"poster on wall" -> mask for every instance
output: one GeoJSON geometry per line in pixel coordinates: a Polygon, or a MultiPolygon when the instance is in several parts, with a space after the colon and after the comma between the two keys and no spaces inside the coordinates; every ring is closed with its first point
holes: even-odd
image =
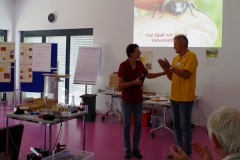
{"type": "Polygon", "coordinates": [[[26,43],[22,43],[20,47],[20,56],[19,60],[20,58],[20,63],[32,63],[32,52],[33,44],[26,43]]]}
{"type": "Polygon", "coordinates": [[[0,82],[11,82],[11,63],[0,63],[0,82]]]}
{"type": "Polygon", "coordinates": [[[33,44],[33,50],[32,55],[33,53],[32,60],[32,70],[35,71],[46,72],[50,72],[51,70],[51,44],[46,44],[48,43],[42,44],[38,43],[40,44],[33,44]]]}
{"type": "Polygon", "coordinates": [[[140,56],[142,62],[145,67],[148,71],[150,74],[152,71],[152,52],[142,52],[142,54],[140,56]]]}
{"type": "Polygon", "coordinates": [[[32,82],[32,74],[33,76],[32,68],[32,64],[20,64],[20,71],[19,69],[20,73],[19,76],[20,74],[20,82],[32,82]]]}
{"type": "Polygon", "coordinates": [[[10,42],[1,42],[0,45],[0,61],[3,62],[14,62],[15,56],[15,44],[10,42]]]}
{"type": "Polygon", "coordinates": [[[207,49],[206,52],[206,65],[209,66],[217,66],[219,65],[219,61],[218,48],[209,48],[211,49],[207,49]]]}

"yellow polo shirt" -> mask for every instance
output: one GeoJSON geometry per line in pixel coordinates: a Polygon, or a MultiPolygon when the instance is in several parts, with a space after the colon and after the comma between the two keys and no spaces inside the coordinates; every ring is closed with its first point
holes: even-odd
{"type": "Polygon", "coordinates": [[[171,94],[170,97],[171,100],[185,102],[189,101],[193,101],[197,98],[195,96],[196,80],[196,73],[198,64],[198,60],[197,59],[196,54],[188,50],[188,51],[185,55],[181,57],[178,55],[174,57],[172,64],[173,67],[179,69],[183,70],[187,70],[192,73],[187,79],[185,79],[179,76],[172,72],[171,94]]]}

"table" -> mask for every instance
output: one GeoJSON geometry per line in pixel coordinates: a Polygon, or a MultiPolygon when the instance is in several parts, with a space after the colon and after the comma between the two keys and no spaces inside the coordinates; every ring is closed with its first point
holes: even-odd
{"type": "Polygon", "coordinates": [[[114,122],[115,114],[115,113],[113,109],[113,98],[120,98],[121,96],[121,94],[113,91],[108,90],[110,91],[106,90],[107,91],[104,90],[100,92],[97,92],[97,94],[101,94],[110,95],[111,97],[110,110],[109,110],[101,117],[103,121],[104,119],[105,121],[105,117],[108,113],[112,112],[112,115],[111,115],[114,122]]]}
{"type": "MultiPolygon", "coordinates": [[[[113,109],[113,98],[119,98],[121,97],[121,93],[119,92],[115,92],[111,90],[107,91],[103,90],[102,92],[96,92],[100,94],[110,95],[111,97],[111,103],[110,110],[109,110],[102,116],[102,120],[105,120],[105,116],[110,112],[113,112],[112,117],[112,118],[114,122],[115,114],[115,113],[113,109]]],[[[143,98],[146,100],[152,98],[152,97],[156,97],[160,96],[158,94],[154,95],[147,95],[143,94],[143,98]]]]}
{"type": "Polygon", "coordinates": [[[154,137],[155,136],[153,132],[153,131],[161,128],[165,128],[174,134],[174,133],[171,129],[166,126],[167,111],[170,107],[171,109],[171,105],[168,100],[162,101],[155,101],[151,100],[147,100],[142,103],[144,103],[150,105],[152,109],[152,115],[153,113],[153,105],[162,105],[160,106],[164,107],[164,122],[163,126],[157,127],[151,130],[151,137],[154,137]]]}
{"type": "MultiPolygon", "coordinates": [[[[49,128],[49,156],[52,152],[52,125],[69,120],[73,119],[80,116],[83,116],[83,128],[82,132],[83,136],[82,138],[83,144],[83,150],[85,150],[85,130],[86,126],[85,117],[87,113],[87,111],[79,111],[76,113],[72,113],[71,116],[67,117],[68,118],[64,118],[58,119],[60,118],[55,118],[55,119],[51,121],[45,120],[38,118],[34,118],[34,116],[23,114],[14,114],[13,112],[5,114],[6,122],[5,124],[7,129],[8,129],[8,120],[9,118],[14,119],[26,121],[30,122],[37,123],[45,125],[44,136],[44,147],[46,147],[46,127],[48,124],[49,128]]],[[[6,153],[8,153],[8,138],[8,133],[6,133],[6,153]]],[[[8,154],[7,155],[6,159],[8,159],[8,154]]]]}
{"type": "MultiPolygon", "coordinates": [[[[153,113],[153,105],[159,105],[163,107],[164,107],[164,122],[163,126],[157,127],[151,130],[151,137],[154,137],[155,136],[153,132],[154,130],[162,128],[165,128],[174,134],[174,133],[171,129],[166,126],[167,111],[170,107],[171,109],[171,105],[169,100],[157,101],[149,100],[147,100],[142,103],[144,103],[150,105],[152,110],[152,115],[153,113]]],[[[197,96],[196,97],[195,101],[194,102],[196,106],[198,102],[198,100],[201,98],[197,96]]]]}

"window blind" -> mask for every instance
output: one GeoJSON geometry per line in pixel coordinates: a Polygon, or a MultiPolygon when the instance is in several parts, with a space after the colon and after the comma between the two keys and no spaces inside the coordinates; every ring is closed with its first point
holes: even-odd
{"type": "MultiPolygon", "coordinates": [[[[46,43],[57,43],[58,45],[58,58],[57,56],[58,64],[58,74],[62,74],[63,75],[65,74],[66,62],[66,36],[53,36],[49,37],[46,37],[46,43]]],[[[65,103],[65,78],[61,78],[61,80],[62,81],[58,82],[58,102],[61,103],[65,103]]]]}
{"type": "MultiPolygon", "coordinates": [[[[69,81],[69,104],[71,104],[72,96],[74,96],[75,101],[75,105],[79,105],[79,104],[81,100],[80,96],[84,94],[85,94],[85,87],[86,85],[82,84],[73,84],[73,82],[75,71],[78,54],[79,45],[80,46],[92,46],[93,44],[93,36],[71,36],[70,41],[70,76],[71,74],[69,81]]],[[[87,93],[91,93],[92,90],[92,86],[91,85],[87,85],[87,89],[87,93]]]]}
{"type": "Polygon", "coordinates": [[[4,36],[0,36],[0,42],[4,42],[4,36]]]}

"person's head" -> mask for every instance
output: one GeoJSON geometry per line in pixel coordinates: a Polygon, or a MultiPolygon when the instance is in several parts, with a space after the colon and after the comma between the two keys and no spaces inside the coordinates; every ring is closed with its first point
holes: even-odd
{"type": "Polygon", "coordinates": [[[211,114],[208,120],[207,129],[208,129],[209,137],[214,149],[217,153],[221,150],[227,155],[235,153],[240,152],[240,112],[237,108],[223,106],[211,114]]]}
{"type": "Polygon", "coordinates": [[[127,56],[130,58],[135,55],[138,56],[140,56],[141,52],[140,53],[139,46],[136,44],[129,44],[126,49],[127,56]]]}
{"type": "Polygon", "coordinates": [[[181,53],[181,52],[186,50],[188,47],[188,40],[186,36],[184,35],[178,35],[173,38],[174,42],[174,48],[176,52],[177,53],[181,53]]]}

